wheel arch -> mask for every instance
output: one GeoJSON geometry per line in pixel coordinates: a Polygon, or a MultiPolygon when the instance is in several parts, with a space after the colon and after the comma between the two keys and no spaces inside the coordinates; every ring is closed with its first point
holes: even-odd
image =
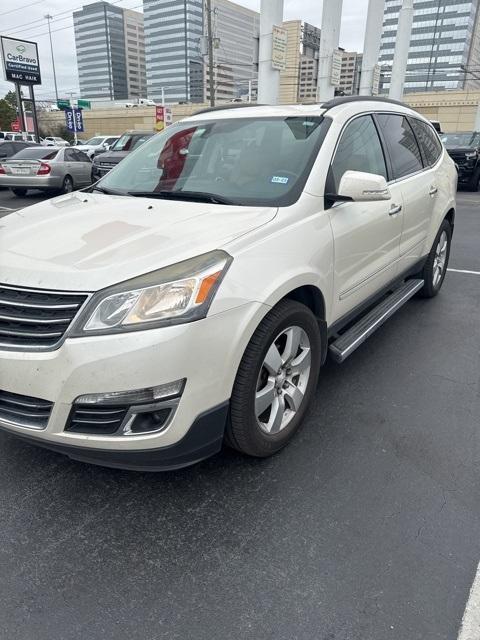
{"type": "Polygon", "coordinates": [[[452,207],[446,214],[444,219],[448,220],[453,231],[455,223],[455,217],[456,213],[454,208],[452,207]]]}

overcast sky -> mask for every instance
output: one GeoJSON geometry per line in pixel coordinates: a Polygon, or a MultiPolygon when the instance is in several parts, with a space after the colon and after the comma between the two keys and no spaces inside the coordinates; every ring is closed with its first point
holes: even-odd
{"type": "MultiPolygon", "coordinates": [[[[27,0],[0,0],[0,35],[8,35],[38,42],[42,76],[42,85],[36,87],[35,92],[38,98],[54,98],[54,89],[47,23],[44,16],[49,13],[53,18],[51,23],[59,97],[65,97],[69,91],[78,92],[78,88],[73,23],[71,11],[89,3],[88,0],[27,0]]],[[[344,4],[340,45],[348,50],[362,51],[368,0],[344,0],[344,4]]],[[[285,0],[285,19],[301,19],[314,25],[321,26],[322,0],[285,0]]],[[[114,2],[118,7],[142,9],[142,0],[122,0],[114,2]]],[[[4,81],[2,71],[0,83],[0,97],[13,88],[13,84],[4,81]]],[[[260,8],[260,0],[241,0],[239,3],[256,10],[260,8]]]]}

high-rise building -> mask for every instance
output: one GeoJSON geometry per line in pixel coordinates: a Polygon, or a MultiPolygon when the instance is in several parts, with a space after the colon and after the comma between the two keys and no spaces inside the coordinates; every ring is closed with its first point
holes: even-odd
{"type": "Polygon", "coordinates": [[[340,79],[340,83],[337,90],[340,94],[349,95],[354,95],[358,93],[358,89],[356,80],[359,76],[359,71],[361,67],[361,62],[362,56],[356,52],[342,51],[342,63],[340,79]]]}
{"type": "Polygon", "coordinates": [[[73,17],[80,90],[82,97],[124,100],[141,96],[145,94],[144,54],[141,29],[142,15],[137,12],[124,10],[107,2],[101,0],[84,6],[80,10],[73,12],[73,17]],[[129,39],[133,43],[132,31],[134,23],[136,36],[135,45],[127,43],[129,39]],[[132,67],[127,66],[127,60],[132,62],[132,67]]]}
{"type": "MultiPolygon", "coordinates": [[[[212,16],[214,43],[214,63],[216,67],[216,76],[215,97],[219,100],[232,99],[248,93],[249,81],[255,82],[257,78],[256,59],[256,52],[260,14],[229,0],[212,0],[212,16]]],[[[209,87],[206,83],[207,97],[209,97],[209,87]]]]}
{"type": "Polygon", "coordinates": [[[129,9],[124,9],[124,22],[126,47],[128,98],[130,99],[147,97],[146,73],[145,60],[145,44],[143,14],[139,12],[129,9]]]}
{"type": "Polygon", "coordinates": [[[320,28],[298,20],[283,21],[282,27],[287,31],[287,60],[286,69],[280,73],[280,102],[284,104],[293,103],[304,100],[309,101],[315,100],[317,87],[318,59],[320,40],[320,28]]]}
{"type": "MultiPolygon", "coordinates": [[[[477,70],[480,66],[480,51],[479,0],[414,0],[414,17],[411,37],[405,86],[405,92],[426,91],[457,90],[480,87],[477,70]]],[[[402,4],[402,0],[386,0],[385,6],[380,61],[382,68],[381,92],[385,93],[389,90],[399,13],[402,4]]]]}
{"type": "Polygon", "coordinates": [[[204,102],[204,62],[201,49],[203,33],[203,0],[143,0],[145,41],[145,54],[148,97],[159,102],[164,95],[167,102],[204,102]]]}

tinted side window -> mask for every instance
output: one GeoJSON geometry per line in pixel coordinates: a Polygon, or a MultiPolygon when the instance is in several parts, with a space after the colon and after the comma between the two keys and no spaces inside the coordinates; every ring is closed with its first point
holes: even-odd
{"type": "Polygon", "coordinates": [[[65,149],[64,152],[64,160],[70,162],[75,162],[77,161],[77,157],[75,155],[74,151],[70,149],[65,149]]]}
{"type": "Polygon", "coordinates": [[[411,127],[405,117],[398,115],[378,114],[377,116],[380,128],[387,144],[394,174],[394,178],[400,178],[424,169],[419,148],[411,127]]]}
{"type": "Polygon", "coordinates": [[[410,118],[410,122],[417,138],[417,140],[421,147],[426,165],[430,166],[434,165],[441,155],[442,150],[442,146],[437,136],[432,127],[431,127],[426,123],[415,118],[410,118]]]}
{"type": "Polygon", "coordinates": [[[347,125],[340,139],[331,168],[336,192],[337,193],[342,176],[348,170],[365,172],[387,177],[385,161],[380,141],[371,116],[360,116],[347,125]]]}
{"type": "Polygon", "coordinates": [[[89,163],[91,162],[88,156],[84,153],[78,150],[74,150],[73,152],[75,155],[77,161],[80,162],[84,162],[89,163]]]}

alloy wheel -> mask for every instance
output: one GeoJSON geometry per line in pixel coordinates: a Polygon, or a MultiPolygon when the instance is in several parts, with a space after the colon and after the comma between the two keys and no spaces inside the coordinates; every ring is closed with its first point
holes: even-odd
{"type": "Polygon", "coordinates": [[[445,230],[441,234],[436,247],[432,272],[432,283],[435,289],[437,288],[441,282],[445,269],[447,256],[448,244],[448,237],[445,230]]]}
{"type": "Polygon", "coordinates": [[[303,400],[310,376],[311,364],[311,345],[307,334],[300,326],[290,326],[282,331],[274,340],[268,350],[258,376],[255,397],[255,413],[258,425],[266,434],[275,434],[285,429],[299,410],[303,400]]]}

